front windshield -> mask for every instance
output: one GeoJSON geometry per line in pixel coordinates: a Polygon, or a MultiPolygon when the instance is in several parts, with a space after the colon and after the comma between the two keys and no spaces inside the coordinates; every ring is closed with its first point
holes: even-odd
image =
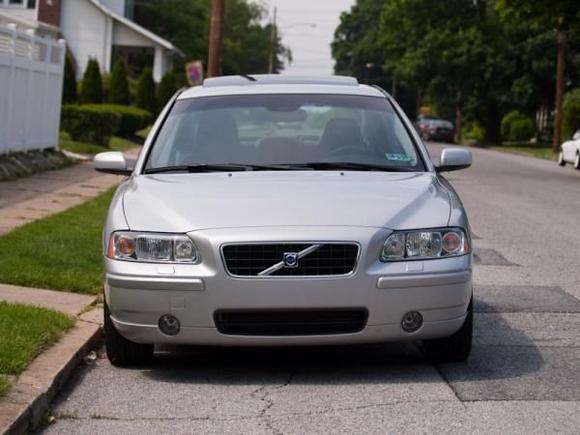
{"type": "Polygon", "coordinates": [[[307,165],[312,163],[366,165],[393,170],[423,171],[424,167],[413,142],[403,124],[386,98],[343,95],[282,94],[278,95],[244,95],[195,98],[177,101],[160,130],[146,162],[145,171],[174,167],[235,164],[242,165],[307,165]]]}

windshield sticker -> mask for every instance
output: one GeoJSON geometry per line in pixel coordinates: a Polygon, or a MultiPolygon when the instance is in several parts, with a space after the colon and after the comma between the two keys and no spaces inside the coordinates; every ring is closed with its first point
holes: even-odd
{"type": "Polygon", "coordinates": [[[406,155],[407,154],[393,154],[387,153],[385,154],[386,158],[390,161],[410,162],[412,159],[411,157],[406,155]]]}

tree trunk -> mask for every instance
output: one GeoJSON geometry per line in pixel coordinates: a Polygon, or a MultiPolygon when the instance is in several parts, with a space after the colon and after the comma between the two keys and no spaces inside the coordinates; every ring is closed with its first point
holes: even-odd
{"type": "Polygon", "coordinates": [[[566,39],[566,32],[560,28],[558,31],[558,42],[557,65],[556,87],[555,110],[555,115],[553,137],[552,147],[554,151],[558,153],[561,142],[561,133],[563,112],[563,99],[565,83],[565,61],[566,39]]]}
{"type": "Polygon", "coordinates": [[[457,96],[456,105],[456,117],[455,121],[456,139],[456,143],[460,143],[461,139],[462,125],[462,105],[461,92],[458,92],[457,96]]]}

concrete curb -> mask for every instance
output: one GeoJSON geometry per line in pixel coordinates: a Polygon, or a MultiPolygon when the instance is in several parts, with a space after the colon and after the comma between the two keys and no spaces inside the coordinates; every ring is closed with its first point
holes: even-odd
{"type": "Polygon", "coordinates": [[[0,433],[7,435],[24,434],[36,429],[41,423],[53,399],[69,378],[78,364],[82,361],[83,357],[93,348],[102,337],[102,329],[98,322],[91,321],[99,314],[100,309],[95,309],[81,317],[73,328],[53,346],[39,355],[21,375],[5,397],[0,400],[0,433]]]}

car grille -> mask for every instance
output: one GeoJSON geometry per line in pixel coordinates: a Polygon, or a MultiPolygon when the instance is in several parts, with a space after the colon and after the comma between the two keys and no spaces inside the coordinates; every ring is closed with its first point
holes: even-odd
{"type": "Polygon", "coordinates": [[[347,275],[353,271],[357,260],[359,248],[357,244],[351,243],[287,243],[285,244],[236,244],[224,246],[222,250],[225,266],[231,275],[244,277],[259,276],[322,276],[347,275]],[[297,265],[290,267],[284,264],[285,255],[290,254],[298,254],[297,265]]]}
{"type": "Polygon", "coordinates": [[[358,309],[295,310],[240,311],[232,310],[219,310],[214,313],[214,321],[219,332],[226,335],[290,336],[307,335],[324,335],[354,333],[361,331],[366,325],[368,314],[366,309],[360,308],[358,309]]]}

